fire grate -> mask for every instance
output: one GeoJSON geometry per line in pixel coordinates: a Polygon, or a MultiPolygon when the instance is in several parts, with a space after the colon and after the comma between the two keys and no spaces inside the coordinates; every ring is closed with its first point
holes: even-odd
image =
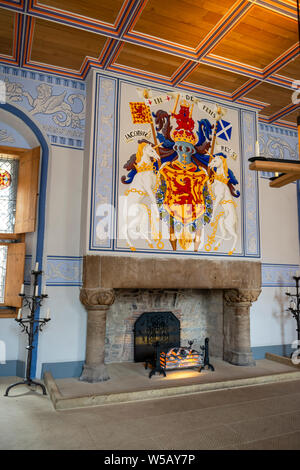
{"type": "Polygon", "coordinates": [[[191,368],[196,367],[200,368],[204,363],[204,351],[199,352],[193,349],[192,348],[193,341],[189,341],[189,347],[185,347],[173,348],[166,352],[161,352],[160,357],[160,364],[163,369],[170,369],[191,368]]]}
{"type": "MultiPolygon", "coordinates": [[[[205,342],[204,346],[200,346],[201,351],[196,351],[192,349],[193,341],[189,341],[189,347],[178,347],[172,348],[166,352],[161,350],[160,343],[156,342],[155,360],[152,365],[152,369],[149,374],[149,378],[150,378],[157,373],[164,375],[166,378],[166,370],[178,369],[195,368],[200,372],[206,367],[212,371],[214,371],[214,367],[210,364],[209,355],[209,339],[205,337],[205,342]]],[[[146,368],[148,368],[148,363],[146,363],[146,368]]]]}

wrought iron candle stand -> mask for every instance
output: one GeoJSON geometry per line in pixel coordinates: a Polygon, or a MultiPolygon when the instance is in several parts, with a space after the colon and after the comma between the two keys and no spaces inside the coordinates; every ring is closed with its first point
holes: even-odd
{"type": "Polygon", "coordinates": [[[298,345],[300,345],[300,297],[299,286],[300,276],[293,276],[294,281],[295,279],[296,285],[296,293],[294,294],[287,292],[286,293],[287,296],[291,297],[290,306],[290,307],[286,310],[291,312],[291,313],[295,319],[297,324],[297,328],[296,329],[297,333],[298,345]]]}
{"type": "MultiPolygon", "coordinates": [[[[39,296],[38,291],[38,276],[44,272],[38,270],[38,262],[35,269],[30,272],[34,276],[33,291],[33,295],[25,295],[24,292],[19,294],[23,299],[23,307],[28,307],[30,312],[26,319],[22,319],[20,314],[21,308],[19,311],[18,318],[15,319],[22,328],[22,332],[26,332],[28,336],[28,346],[25,348],[28,350],[27,357],[26,375],[25,379],[11,385],[7,388],[4,396],[8,396],[9,391],[14,387],[18,385],[36,385],[41,387],[44,395],[48,394],[44,385],[31,379],[32,352],[35,346],[33,344],[34,338],[38,331],[42,331],[42,330],[46,323],[50,321],[49,310],[46,317],[41,319],[35,319],[35,313],[37,308],[41,306],[44,299],[48,297],[48,296],[45,292],[39,296]]],[[[24,284],[21,289],[24,290],[24,284]]]]}

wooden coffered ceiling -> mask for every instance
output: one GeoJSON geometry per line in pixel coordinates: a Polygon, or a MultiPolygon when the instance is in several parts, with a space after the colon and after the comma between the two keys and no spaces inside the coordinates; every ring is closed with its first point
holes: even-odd
{"type": "Polygon", "coordinates": [[[296,0],[223,0],[219,2],[203,0],[81,0],[0,0],[0,63],[32,70],[49,72],[84,80],[90,68],[94,67],[144,79],[149,79],[157,83],[241,104],[250,104],[256,107],[263,122],[284,124],[288,127],[295,127],[297,115],[300,111],[300,105],[292,101],[292,94],[299,85],[300,75],[300,57],[296,0]]]}

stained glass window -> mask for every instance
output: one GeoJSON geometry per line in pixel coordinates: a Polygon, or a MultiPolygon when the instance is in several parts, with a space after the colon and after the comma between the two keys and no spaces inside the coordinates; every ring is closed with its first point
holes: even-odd
{"type": "Polygon", "coordinates": [[[6,268],[7,250],[7,246],[0,245],[0,303],[4,303],[5,282],[6,272],[6,268]]]}
{"type": "Polygon", "coordinates": [[[16,205],[17,188],[18,176],[19,160],[15,158],[11,158],[5,154],[0,154],[0,233],[14,233],[16,205]]]}

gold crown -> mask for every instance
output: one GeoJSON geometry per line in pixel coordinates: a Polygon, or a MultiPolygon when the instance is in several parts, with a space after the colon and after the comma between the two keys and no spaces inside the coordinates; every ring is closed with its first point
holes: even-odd
{"type": "Polygon", "coordinates": [[[177,130],[172,131],[171,136],[173,141],[177,142],[178,141],[182,141],[190,143],[193,145],[195,145],[197,141],[197,138],[193,132],[189,130],[181,129],[177,130]]]}

